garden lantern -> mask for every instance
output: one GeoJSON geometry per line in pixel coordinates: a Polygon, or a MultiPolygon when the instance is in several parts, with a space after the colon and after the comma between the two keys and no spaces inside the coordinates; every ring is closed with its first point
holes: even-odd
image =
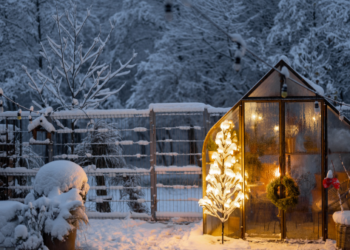
{"type": "MultiPolygon", "coordinates": [[[[234,174],[240,173],[242,178],[239,204],[224,222],[224,235],[235,238],[243,238],[258,237],[281,239],[303,239],[314,240],[330,238],[334,238],[335,226],[331,216],[334,211],[340,210],[339,202],[333,200],[333,194],[331,189],[327,191],[323,188],[322,183],[330,165],[329,161],[332,157],[335,162],[340,160],[338,154],[345,155],[344,163],[350,165],[350,147],[347,142],[350,138],[350,123],[343,110],[340,114],[337,108],[324,97],[324,91],[320,86],[301,76],[285,61],[281,60],[275,66],[280,72],[272,69],[221,118],[209,131],[204,141],[202,154],[203,188],[203,198],[200,203],[203,208],[203,233],[221,236],[222,224],[221,214],[214,216],[207,211],[212,203],[208,196],[208,192],[212,194],[212,176],[221,174],[223,176],[229,165],[215,165],[216,159],[220,153],[219,147],[223,142],[216,140],[222,131],[224,124],[232,124],[230,131],[230,138],[235,137],[237,149],[234,153],[234,164],[229,167],[234,174]]],[[[348,180],[341,165],[336,172],[342,189],[342,181],[348,180]]],[[[232,194],[230,202],[236,197],[232,194]]]]}

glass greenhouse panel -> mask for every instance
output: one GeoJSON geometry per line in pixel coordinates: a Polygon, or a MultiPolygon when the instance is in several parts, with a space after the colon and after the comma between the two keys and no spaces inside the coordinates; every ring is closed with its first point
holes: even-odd
{"type": "MultiPolygon", "coordinates": [[[[237,163],[233,165],[233,172],[242,172],[241,163],[241,153],[237,152],[241,150],[241,146],[240,121],[240,109],[238,106],[237,108],[229,112],[222,121],[226,121],[228,120],[233,122],[234,126],[231,132],[231,138],[237,137],[238,141],[237,143],[238,147],[238,150],[235,155],[237,163]]],[[[241,237],[241,228],[242,222],[241,220],[242,208],[238,208],[230,215],[229,220],[225,222],[224,231],[225,236],[228,236],[233,238],[237,238],[241,237]]],[[[222,225],[219,219],[212,217],[208,215],[206,221],[207,233],[212,235],[221,236],[222,225]]],[[[220,126],[221,123],[217,123],[214,128],[211,132],[208,139],[207,143],[208,157],[209,163],[212,161],[211,157],[213,152],[217,151],[215,142],[216,134],[221,131],[220,126]]],[[[206,163],[206,173],[208,174],[210,166],[211,165],[206,163]]]]}
{"type": "Polygon", "coordinates": [[[279,157],[280,153],[279,124],[279,103],[262,103],[250,102],[245,104],[244,108],[245,124],[245,144],[244,159],[248,193],[249,191],[249,200],[246,201],[246,233],[248,237],[274,237],[279,238],[281,234],[281,221],[278,215],[278,210],[270,201],[266,196],[266,187],[279,173],[279,157]]]}
{"type": "MultiPolygon", "coordinates": [[[[345,170],[349,171],[350,161],[350,127],[345,121],[341,121],[336,113],[328,107],[327,110],[327,126],[328,148],[328,170],[333,170],[333,177],[339,178],[340,186],[339,193],[340,193],[344,210],[350,210],[350,195],[346,193],[348,193],[350,186],[350,181],[345,170]]],[[[328,195],[328,238],[336,240],[336,235],[335,223],[332,217],[333,213],[341,210],[338,195],[336,190],[334,187],[330,187],[327,189],[328,195]]]]}
{"type": "Polygon", "coordinates": [[[298,204],[293,208],[286,211],[286,238],[309,239],[319,239],[322,235],[321,227],[322,223],[322,202],[321,169],[321,115],[315,112],[313,102],[297,103],[285,103],[285,133],[286,175],[294,179],[300,190],[300,195],[298,199],[298,204]]]}
{"type": "MultiPolygon", "coordinates": [[[[274,71],[248,96],[251,97],[280,97],[281,95],[280,75],[278,72],[274,71]]],[[[292,81],[288,79],[287,78],[286,82],[288,89],[288,95],[289,97],[298,96],[314,96],[316,95],[312,92],[292,81]]],[[[291,72],[290,73],[290,77],[296,80],[303,85],[302,80],[295,75],[291,72]]]]}

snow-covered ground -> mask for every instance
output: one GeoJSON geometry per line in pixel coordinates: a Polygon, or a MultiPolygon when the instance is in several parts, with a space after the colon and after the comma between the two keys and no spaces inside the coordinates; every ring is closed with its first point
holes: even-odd
{"type": "Polygon", "coordinates": [[[298,249],[327,250],[335,250],[335,241],[329,240],[325,243],[293,243],[255,242],[251,242],[235,239],[225,238],[226,241],[224,245],[221,244],[221,237],[202,235],[202,222],[192,223],[186,225],[178,223],[182,219],[173,219],[173,222],[165,223],[153,223],[139,220],[126,219],[124,220],[90,220],[90,225],[79,232],[77,242],[80,250],[102,250],[115,249],[122,250],[131,249],[140,250],[147,249],[151,250],[155,249],[193,250],[198,249],[202,250],[247,249],[283,249],[294,250],[298,249]]]}

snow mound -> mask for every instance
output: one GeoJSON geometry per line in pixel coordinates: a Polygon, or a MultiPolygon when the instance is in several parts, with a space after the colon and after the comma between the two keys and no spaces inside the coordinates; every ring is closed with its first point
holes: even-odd
{"type": "Polygon", "coordinates": [[[338,211],[333,214],[333,218],[334,222],[339,224],[346,225],[350,225],[350,211],[338,211]]]}
{"type": "Polygon", "coordinates": [[[74,188],[81,190],[83,195],[87,193],[89,189],[88,180],[87,176],[84,170],[78,165],[70,161],[58,160],[49,163],[40,168],[36,176],[34,184],[34,189],[38,195],[42,195],[49,196],[49,193],[58,187],[60,193],[66,192],[71,189],[74,188]]]}

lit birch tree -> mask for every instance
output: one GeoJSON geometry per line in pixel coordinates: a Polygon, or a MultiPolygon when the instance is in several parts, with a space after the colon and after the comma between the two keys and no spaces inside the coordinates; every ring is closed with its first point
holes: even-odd
{"type": "Polygon", "coordinates": [[[220,219],[222,223],[222,242],[223,244],[224,223],[235,210],[241,206],[240,202],[244,197],[241,184],[243,179],[239,169],[233,169],[233,166],[237,163],[239,150],[237,144],[238,140],[236,135],[232,136],[231,131],[235,125],[230,121],[225,121],[220,125],[221,131],[217,133],[215,141],[218,147],[217,152],[214,152],[212,157],[214,161],[210,166],[209,173],[206,178],[207,183],[206,196],[202,199],[199,200],[199,205],[203,207],[204,213],[220,219]]]}

